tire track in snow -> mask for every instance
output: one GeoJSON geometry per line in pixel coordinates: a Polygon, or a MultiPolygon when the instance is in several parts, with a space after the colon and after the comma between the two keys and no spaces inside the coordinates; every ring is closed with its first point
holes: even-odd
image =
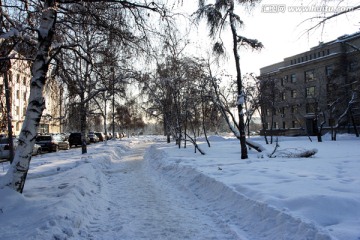
{"type": "Polygon", "coordinates": [[[92,221],[89,238],[94,239],[167,239],[240,239],[238,235],[224,222],[213,212],[208,209],[206,203],[202,202],[190,193],[181,191],[177,188],[170,185],[167,181],[156,175],[158,173],[152,171],[143,158],[145,150],[149,144],[144,143],[133,145],[132,150],[128,151],[122,158],[113,162],[111,166],[105,173],[108,177],[109,184],[108,186],[109,195],[107,211],[100,217],[92,221]]]}

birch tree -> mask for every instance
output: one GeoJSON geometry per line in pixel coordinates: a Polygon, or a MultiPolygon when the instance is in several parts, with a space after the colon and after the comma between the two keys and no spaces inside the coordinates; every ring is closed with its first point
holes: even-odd
{"type": "MultiPolygon", "coordinates": [[[[142,10],[146,10],[159,13],[163,16],[165,11],[158,5],[154,2],[148,3],[139,3],[127,1],[107,1],[85,0],[80,1],[68,0],[45,0],[36,5],[31,1],[24,0],[20,2],[22,8],[25,12],[29,11],[37,14],[30,14],[26,25],[12,25],[7,32],[0,34],[0,39],[6,39],[12,36],[26,36],[26,33],[30,31],[36,42],[36,53],[33,58],[33,62],[31,70],[32,76],[30,86],[30,91],[29,104],[26,111],[25,120],[22,127],[19,138],[19,145],[16,150],[14,159],[7,173],[1,180],[0,187],[7,186],[21,193],[23,191],[31,159],[31,155],[43,111],[45,107],[45,102],[43,90],[47,80],[49,66],[54,56],[54,54],[61,50],[58,45],[54,44],[56,33],[56,29],[59,18],[59,10],[63,11],[63,27],[66,28],[66,20],[73,15],[69,6],[77,5],[86,10],[91,8],[92,5],[84,6],[84,3],[93,3],[100,2],[104,6],[118,10],[128,12],[127,17],[134,20],[134,25],[141,21],[147,20],[142,10]]],[[[6,1],[9,5],[5,4],[4,0],[1,7],[12,6],[13,1],[6,1]]],[[[12,10],[11,9],[6,13],[8,17],[12,10]]],[[[128,24],[123,21],[118,24],[128,24]]],[[[146,30],[140,27],[139,30],[146,30]]],[[[102,27],[106,28],[106,25],[102,27]]]]}

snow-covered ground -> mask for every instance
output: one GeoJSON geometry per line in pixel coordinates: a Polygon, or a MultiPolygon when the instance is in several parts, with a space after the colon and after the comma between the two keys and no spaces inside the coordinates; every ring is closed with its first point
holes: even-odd
{"type": "MultiPolygon", "coordinates": [[[[342,134],[335,143],[325,138],[323,143],[311,142],[306,138],[279,137],[279,152],[284,151],[296,152],[299,148],[310,149],[318,148],[318,153],[310,158],[268,158],[266,154],[260,154],[254,151],[249,151],[249,159],[241,161],[239,141],[233,139],[215,136],[210,137],[211,145],[209,149],[204,142],[200,145],[207,155],[194,154],[194,148],[189,144],[186,149],[179,149],[173,144],[166,144],[161,137],[143,137],[112,141],[90,145],[87,154],[81,156],[79,148],[33,157],[23,195],[4,189],[0,190],[0,239],[105,239],[264,239],[337,239],[360,240],[360,139],[342,134]]],[[[265,145],[262,138],[256,136],[253,141],[263,144],[271,152],[275,146],[265,145]]],[[[6,162],[0,165],[0,177],[5,174],[8,167],[6,162]]]]}

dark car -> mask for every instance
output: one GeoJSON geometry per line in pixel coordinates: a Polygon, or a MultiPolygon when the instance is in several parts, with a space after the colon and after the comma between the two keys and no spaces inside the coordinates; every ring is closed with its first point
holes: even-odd
{"type": "Polygon", "coordinates": [[[104,133],[100,132],[95,132],[95,134],[99,139],[99,141],[103,141],[106,140],[104,133]]]}
{"type": "MultiPolygon", "coordinates": [[[[79,132],[74,132],[76,133],[71,133],[69,136],[68,143],[69,141],[70,147],[74,145],[77,147],[77,146],[81,146],[82,144],[81,137],[81,133],[79,132]]],[[[85,136],[85,140],[87,145],[90,144],[90,139],[86,134],[85,136]]]]}
{"type": "Polygon", "coordinates": [[[44,151],[53,152],[57,152],[59,149],[59,145],[58,141],[54,136],[50,135],[38,135],[36,138],[36,144],[40,145],[41,146],[41,150],[44,151]]]}

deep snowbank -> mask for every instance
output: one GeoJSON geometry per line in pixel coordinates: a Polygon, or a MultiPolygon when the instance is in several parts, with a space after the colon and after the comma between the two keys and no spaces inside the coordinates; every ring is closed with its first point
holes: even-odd
{"type": "Polygon", "coordinates": [[[33,158],[31,166],[23,195],[5,188],[0,191],[0,239],[4,240],[23,239],[59,239],[89,239],[88,233],[99,212],[107,212],[106,203],[108,194],[106,173],[109,169],[110,163],[113,159],[117,159],[122,152],[127,151],[127,147],[123,146],[107,146],[106,144],[88,148],[88,154],[84,155],[80,154],[78,149],[37,156],[33,158]]]}
{"type": "Polygon", "coordinates": [[[234,231],[238,232],[240,236],[244,236],[249,239],[264,239],[268,240],[291,239],[295,240],[312,239],[323,240],[332,238],[327,231],[314,223],[292,215],[291,213],[283,209],[278,209],[263,202],[249,198],[231,187],[214,179],[192,167],[181,164],[181,158],[177,159],[169,156],[162,150],[160,146],[152,146],[146,154],[146,158],[152,166],[170,181],[181,188],[185,188],[193,192],[199,198],[208,203],[208,207],[222,217],[228,224],[232,226],[234,231]]]}

